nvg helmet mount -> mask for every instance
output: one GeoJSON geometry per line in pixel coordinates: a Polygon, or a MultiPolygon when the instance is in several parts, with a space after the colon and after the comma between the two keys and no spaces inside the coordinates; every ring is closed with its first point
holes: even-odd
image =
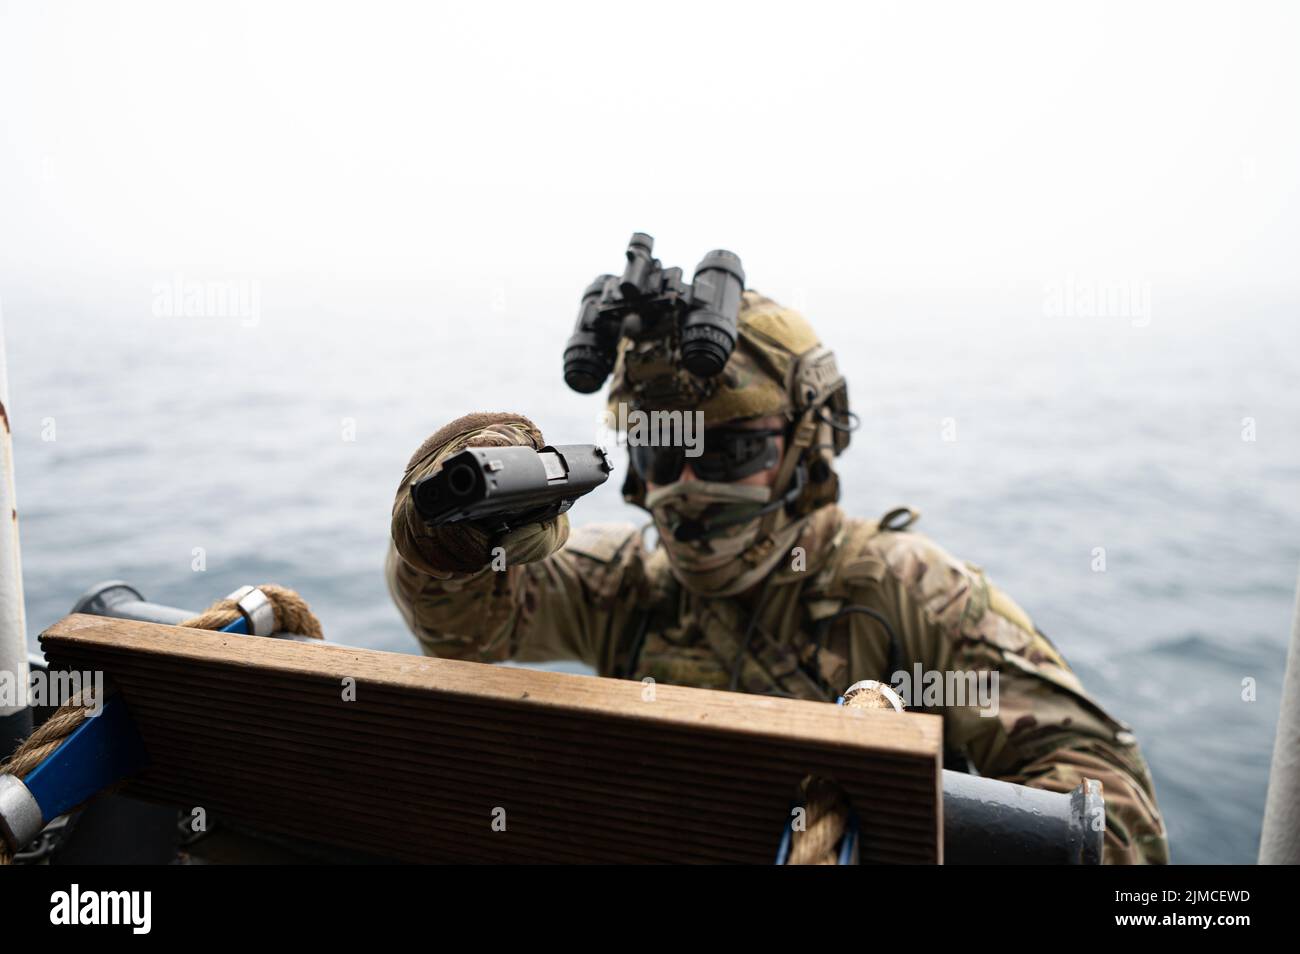
{"type": "MultiPolygon", "coordinates": [[[[605,415],[606,427],[625,429],[626,414],[693,413],[706,435],[739,423],[780,416],[786,441],[771,489],[794,517],[838,499],[839,484],[831,461],[846,449],[857,419],[848,408],[847,384],[834,357],[803,316],[752,289],[746,290],[738,257],[729,252],[713,251],[699,265],[692,285],[683,284],[680,269],[665,269],[653,258],[651,237],[637,232],[629,245],[623,276],[601,275],[585,291],[577,325],[564,350],[565,379],[575,390],[591,394],[612,374],[605,415]],[[706,341],[712,337],[721,342],[705,377],[690,366],[699,358],[688,356],[687,340],[706,341]],[[691,329],[718,329],[716,337],[691,329]]],[[[648,489],[635,466],[629,467],[623,489],[625,499],[644,508],[648,489]]],[[[680,466],[670,477],[666,469],[655,483],[673,482],[681,472],[680,466]]]]}
{"type": "Polygon", "coordinates": [[[680,341],[680,361],[685,370],[701,378],[713,378],[722,371],[734,349],[737,336],[737,320],[745,278],[739,257],[728,250],[712,250],[697,264],[692,283],[684,283],[681,268],[664,268],[653,255],[653,237],[643,233],[634,233],[626,251],[627,263],[621,276],[601,275],[583,293],[577,324],[564,351],[564,378],[569,387],[583,394],[598,391],[614,367],[620,338],[638,340],[675,333],[680,341]]]}

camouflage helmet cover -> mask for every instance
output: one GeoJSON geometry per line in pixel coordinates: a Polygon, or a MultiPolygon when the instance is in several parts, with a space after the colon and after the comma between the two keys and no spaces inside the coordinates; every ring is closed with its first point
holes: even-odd
{"type": "MultiPolygon", "coordinates": [[[[821,344],[808,321],[796,310],[787,308],[750,289],[743,293],[737,324],[738,342],[722,372],[712,380],[693,376],[680,365],[677,335],[639,341],[625,337],[620,341],[607,406],[607,420],[622,420],[619,405],[630,411],[700,411],[705,429],[736,421],[781,414],[789,423],[811,413],[817,416],[815,441],[803,454],[812,467],[814,482],[801,499],[799,509],[806,512],[838,498],[838,481],[829,462],[849,445],[847,385],[830,350],[821,344]]],[[[623,490],[627,501],[643,506],[645,490],[634,470],[629,469],[623,490]]]]}
{"type": "Polygon", "coordinates": [[[756,292],[745,291],[737,323],[738,339],[735,349],[722,372],[714,379],[697,378],[680,366],[677,336],[639,341],[624,337],[620,342],[607,407],[616,416],[620,403],[630,410],[654,411],[697,410],[703,412],[705,428],[733,421],[779,414],[791,419],[811,407],[827,404],[838,391],[842,404],[847,405],[846,383],[836,367],[833,353],[821,346],[813,329],[799,312],[782,306],[756,292]]]}

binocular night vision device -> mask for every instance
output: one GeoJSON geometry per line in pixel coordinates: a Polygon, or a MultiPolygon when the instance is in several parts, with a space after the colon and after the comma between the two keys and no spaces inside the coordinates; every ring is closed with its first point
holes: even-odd
{"type": "Polygon", "coordinates": [[[597,392],[613,369],[620,337],[641,340],[672,335],[676,338],[681,365],[694,376],[711,379],[722,371],[736,344],[738,315],[745,278],[739,257],[728,250],[711,250],[697,265],[692,282],[684,283],[681,268],[664,268],[652,254],[654,238],[644,233],[634,233],[626,251],[627,263],[621,276],[600,275],[583,292],[577,323],[564,351],[564,375],[567,385],[581,393],[597,392]]]}

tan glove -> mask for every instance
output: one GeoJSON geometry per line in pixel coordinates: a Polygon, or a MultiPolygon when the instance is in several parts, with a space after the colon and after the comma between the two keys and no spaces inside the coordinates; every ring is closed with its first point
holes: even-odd
{"type": "Polygon", "coordinates": [[[503,546],[506,566],[543,560],[567,541],[569,530],[567,514],[543,523],[526,525],[497,538],[472,521],[433,528],[424,522],[411,502],[410,484],[436,472],[445,460],[470,446],[530,446],[539,451],[546,443],[539,429],[527,418],[518,414],[496,413],[474,413],[455,420],[430,436],[412,456],[398,489],[392,511],[391,535],[400,558],[419,571],[443,579],[475,573],[492,563],[493,548],[503,546]]]}

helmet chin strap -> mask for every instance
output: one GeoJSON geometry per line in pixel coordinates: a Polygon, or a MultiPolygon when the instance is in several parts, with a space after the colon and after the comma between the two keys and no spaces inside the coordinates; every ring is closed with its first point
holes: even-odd
{"type": "Polygon", "coordinates": [[[753,512],[714,521],[685,520],[677,526],[673,533],[674,538],[680,542],[691,542],[709,539],[716,536],[729,527],[748,522],[775,512],[797,500],[802,493],[805,485],[806,473],[802,464],[796,468],[793,486],[781,496],[753,512]]]}
{"type": "MultiPolygon", "coordinates": [[[[802,413],[793,431],[793,435],[773,485],[775,494],[780,494],[782,504],[793,502],[803,492],[806,473],[802,462],[803,454],[814,441],[817,429],[815,417],[815,408],[810,407],[802,413]],[[794,484],[785,489],[793,480],[794,484]]],[[[778,516],[776,507],[763,516],[758,535],[759,540],[766,540],[773,533],[778,516]]]]}

